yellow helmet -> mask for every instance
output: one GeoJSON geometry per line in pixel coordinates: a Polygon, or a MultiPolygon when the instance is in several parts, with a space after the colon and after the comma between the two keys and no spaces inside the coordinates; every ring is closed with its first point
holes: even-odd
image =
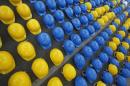
{"type": "Polygon", "coordinates": [[[125,58],[124,54],[121,52],[116,52],[115,55],[118,61],[123,61],[125,58]]]}
{"type": "Polygon", "coordinates": [[[12,71],[15,67],[15,62],[13,57],[9,52],[5,51],[0,51],[0,73],[2,74],[6,74],[12,71]]]}
{"type": "Polygon", "coordinates": [[[97,22],[103,26],[105,25],[105,23],[103,19],[98,19],[97,22]]]}
{"type": "Polygon", "coordinates": [[[26,72],[22,71],[20,71],[15,73],[9,78],[8,85],[9,86],[32,86],[31,80],[29,76],[26,72]]]}
{"type": "Polygon", "coordinates": [[[127,61],[130,62],[130,56],[127,56],[127,61]]]}
{"type": "Polygon", "coordinates": [[[30,19],[27,23],[27,27],[32,34],[36,35],[40,33],[41,33],[41,27],[39,22],[35,19],[30,19]]]}
{"type": "Polygon", "coordinates": [[[110,13],[106,13],[106,15],[110,21],[112,19],[112,15],[110,13]]]}
{"type": "Polygon", "coordinates": [[[125,37],[126,36],[125,32],[121,30],[122,31],[118,31],[119,34],[123,36],[121,37],[125,37]]]}
{"type": "Polygon", "coordinates": [[[8,28],[8,32],[11,37],[16,41],[18,42],[22,41],[26,39],[26,33],[24,28],[21,24],[17,23],[13,23],[9,25],[8,28]]]}
{"type": "Polygon", "coordinates": [[[116,16],[114,12],[110,12],[113,19],[115,16],[116,16]]]}
{"type": "Polygon", "coordinates": [[[59,77],[52,77],[48,82],[47,86],[63,86],[62,82],[59,77]]]}
{"type": "Polygon", "coordinates": [[[120,19],[117,18],[113,21],[116,23],[119,25],[120,25],[120,19]]]}
{"type": "Polygon", "coordinates": [[[97,8],[94,10],[98,13],[99,17],[102,13],[102,12],[101,8],[97,8]]]}
{"type": "Polygon", "coordinates": [[[15,17],[14,13],[11,8],[5,5],[1,5],[3,6],[0,6],[0,20],[5,24],[10,24],[15,22],[15,17]]]}
{"type": "Polygon", "coordinates": [[[62,72],[66,80],[70,81],[73,80],[76,76],[76,71],[74,67],[70,64],[65,64],[63,68],[63,72],[62,72]]]}
{"type": "Polygon", "coordinates": [[[18,5],[16,9],[17,9],[18,14],[25,20],[28,20],[32,18],[32,15],[31,10],[28,5],[23,3],[23,4],[18,5]]]}
{"type": "Polygon", "coordinates": [[[94,17],[94,19],[97,19],[98,15],[99,14],[95,11],[91,11],[91,13],[94,17]]]}
{"type": "Polygon", "coordinates": [[[2,46],[2,40],[0,36],[0,49],[2,46]]]}
{"type": "Polygon", "coordinates": [[[105,10],[107,13],[110,9],[111,8],[107,5],[104,5],[105,10]]]}
{"type": "Polygon", "coordinates": [[[120,42],[119,38],[115,37],[113,37],[112,40],[117,46],[121,43],[120,42]]]}
{"type": "Polygon", "coordinates": [[[121,45],[127,49],[129,49],[129,44],[126,42],[122,42],[121,45]]]}
{"type": "Polygon", "coordinates": [[[128,16],[128,12],[126,10],[124,13],[126,16],[127,17],[128,16]]]}
{"type": "Polygon", "coordinates": [[[84,0],[80,0],[81,5],[83,2],[84,4],[84,0]]]}
{"type": "Polygon", "coordinates": [[[49,71],[49,68],[47,63],[44,59],[40,58],[36,58],[38,59],[35,59],[32,65],[32,70],[35,75],[40,79],[41,79],[47,76],[49,71]]]}
{"type": "Polygon", "coordinates": [[[128,39],[130,39],[130,33],[128,36],[128,39]]]}
{"type": "Polygon", "coordinates": [[[99,80],[96,84],[96,86],[106,86],[106,84],[104,82],[100,81],[99,80]]]}
{"type": "Polygon", "coordinates": [[[116,31],[116,27],[113,25],[109,25],[109,30],[110,28],[112,32],[115,32],[116,31]]]}
{"type": "Polygon", "coordinates": [[[31,43],[27,41],[22,41],[24,42],[19,43],[17,47],[18,54],[23,58],[21,59],[27,60],[25,61],[29,61],[35,58],[36,54],[34,47],[31,43]]]}
{"type": "Polygon", "coordinates": [[[90,2],[86,2],[85,4],[87,8],[88,12],[89,11],[92,9],[92,6],[90,2]]]}
{"type": "Polygon", "coordinates": [[[9,0],[9,1],[12,5],[17,6],[22,3],[22,0],[9,0]]]}
{"type": "Polygon", "coordinates": [[[122,25],[128,30],[129,29],[129,25],[126,23],[122,25]]]}
{"type": "Polygon", "coordinates": [[[107,16],[102,16],[102,20],[103,19],[106,24],[109,20],[107,16]]]}
{"type": "Polygon", "coordinates": [[[117,66],[113,65],[114,64],[109,64],[108,69],[109,72],[113,75],[117,75],[118,74],[118,70],[117,66]]]}
{"type": "Polygon", "coordinates": [[[106,13],[105,12],[105,8],[104,7],[100,7],[102,11],[102,14],[106,13]]]}
{"type": "Polygon", "coordinates": [[[60,65],[63,61],[64,60],[64,56],[61,50],[60,50],[56,48],[55,48],[53,49],[52,49],[50,53],[50,57],[52,61],[56,66],[60,65]]]}
{"type": "Polygon", "coordinates": [[[113,51],[117,50],[117,46],[114,42],[110,41],[108,44],[108,45],[113,51]]]}

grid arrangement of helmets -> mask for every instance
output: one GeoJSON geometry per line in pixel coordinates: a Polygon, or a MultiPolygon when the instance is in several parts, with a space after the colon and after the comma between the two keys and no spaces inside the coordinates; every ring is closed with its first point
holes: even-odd
{"type": "Polygon", "coordinates": [[[0,34],[0,86],[108,86],[114,85],[119,86],[128,86],[127,78],[130,78],[130,33],[128,32],[130,29],[130,11],[129,0],[127,3],[120,0],[58,0],[0,0],[0,25],[1,29],[0,34]]]}

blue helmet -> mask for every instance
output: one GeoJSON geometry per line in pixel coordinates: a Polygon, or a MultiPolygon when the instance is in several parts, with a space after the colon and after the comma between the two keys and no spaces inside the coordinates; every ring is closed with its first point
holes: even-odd
{"type": "Polygon", "coordinates": [[[66,1],[64,0],[56,0],[56,2],[58,6],[60,9],[64,9],[66,6],[66,1]]]}
{"type": "Polygon", "coordinates": [[[46,5],[52,12],[56,10],[56,4],[55,0],[45,0],[46,5]]]}
{"type": "Polygon", "coordinates": [[[101,36],[97,36],[96,39],[95,39],[98,44],[102,46],[103,45],[105,45],[105,41],[103,37],[101,36]]]}
{"type": "Polygon", "coordinates": [[[122,77],[124,76],[118,75],[117,74],[116,81],[117,86],[127,86],[127,82],[126,78],[122,77]]]}
{"type": "Polygon", "coordinates": [[[98,72],[102,69],[103,66],[101,61],[99,59],[95,59],[92,61],[92,65],[94,69],[98,72]]]}
{"type": "Polygon", "coordinates": [[[74,13],[73,14],[73,9],[70,7],[66,8],[65,7],[65,12],[67,16],[67,17],[72,18],[74,13]]]}
{"type": "Polygon", "coordinates": [[[54,16],[57,21],[61,23],[64,21],[64,14],[61,10],[57,10],[54,12],[54,16]]]}
{"type": "Polygon", "coordinates": [[[99,48],[99,46],[97,42],[95,41],[91,41],[89,44],[89,45],[92,49],[93,51],[97,51],[99,48]]]}
{"type": "Polygon", "coordinates": [[[80,32],[80,36],[82,40],[85,40],[89,38],[90,36],[90,35],[87,29],[81,29],[80,32]]]}
{"type": "Polygon", "coordinates": [[[102,80],[107,84],[112,84],[113,82],[113,75],[112,77],[111,73],[104,71],[102,75],[102,80]]]}
{"type": "Polygon", "coordinates": [[[81,10],[80,6],[74,6],[73,10],[76,17],[77,15],[77,17],[81,14],[81,10]]]}
{"type": "Polygon", "coordinates": [[[72,22],[73,26],[77,29],[75,30],[80,30],[81,23],[79,19],[78,18],[74,18],[73,20],[72,18],[72,22]]]}
{"type": "Polygon", "coordinates": [[[85,79],[81,76],[77,76],[75,80],[75,85],[73,86],[87,86],[87,83],[85,79]]]}
{"type": "Polygon", "coordinates": [[[102,52],[98,55],[100,56],[98,56],[102,63],[107,63],[109,59],[108,55],[105,53],[102,52]]]}

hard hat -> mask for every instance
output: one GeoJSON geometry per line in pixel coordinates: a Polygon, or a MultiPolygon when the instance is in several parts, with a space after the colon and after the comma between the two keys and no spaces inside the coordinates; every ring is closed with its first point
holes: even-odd
{"type": "Polygon", "coordinates": [[[73,86],[88,86],[86,80],[81,76],[77,76],[75,80],[75,85],[73,86]]]}
{"type": "Polygon", "coordinates": [[[64,32],[62,28],[60,27],[55,27],[53,30],[53,35],[55,39],[55,40],[59,42],[59,41],[63,41],[64,39],[64,32]]]}
{"type": "Polygon", "coordinates": [[[80,30],[81,23],[79,19],[78,18],[74,18],[73,20],[72,18],[72,23],[76,30],[80,30]]]}
{"type": "Polygon", "coordinates": [[[92,0],[93,1],[90,1],[91,4],[94,9],[96,6],[96,2],[92,0]]]}
{"type": "Polygon", "coordinates": [[[112,56],[113,55],[113,51],[110,47],[106,46],[106,48],[105,46],[103,51],[109,55],[112,56]]]}
{"type": "Polygon", "coordinates": [[[95,59],[92,61],[92,65],[94,69],[98,72],[100,72],[100,70],[101,70],[103,66],[101,61],[99,59],[95,59]]]}
{"type": "Polygon", "coordinates": [[[101,35],[103,37],[105,41],[109,40],[109,36],[107,32],[104,31],[100,33],[100,37],[101,35]]]}
{"type": "Polygon", "coordinates": [[[112,21],[112,25],[114,25],[117,29],[119,26],[117,23],[113,22],[112,21]]]}
{"type": "Polygon", "coordinates": [[[63,86],[62,82],[59,77],[52,77],[48,82],[47,86],[63,86]]]}
{"type": "Polygon", "coordinates": [[[42,1],[35,1],[34,3],[34,7],[36,11],[39,16],[43,16],[46,12],[46,8],[44,2],[42,1]]]}
{"type": "Polygon", "coordinates": [[[13,23],[9,25],[8,28],[8,32],[11,37],[16,41],[18,42],[22,41],[26,39],[26,33],[24,28],[21,24],[17,23],[13,23]]]}
{"type": "Polygon", "coordinates": [[[125,41],[130,44],[130,39],[129,38],[125,38],[125,41]]]}
{"type": "Polygon", "coordinates": [[[87,8],[88,12],[89,11],[92,9],[92,6],[90,2],[86,2],[85,4],[87,8]]]}
{"type": "Polygon", "coordinates": [[[24,42],[19,43],[17,47],[17,51],[20,56],[21,56],[23,60],[28,61],[29,61],[35,58],[36,54],[35,48],[34,47],[31,43],[27,41],[22,41],[24,42]]]}
{"type": "Polygon", "coordinates": [[[65,64],[63,68],[63,72],[62,73],[67,81],[69,81],[73,80],[76,76],[76,71],[74,67],[70,64],[65,64]]]}
{"type": "Polygon", "coordinates": [[[113,21],[119,25],[121,24],[120,19],[117,18],[113,21]]]}
{"type": "Polygon", "coordinates": [[[118,34],[115,34],[116,37],[120,39],[121,42],[123,39],[122,35],[118,34]]]}
{"type": "Polygon", "coordinates": [[[50,58],[53,63],[57,66],[61,64],[62,63],[64,59],[64,55],[63,55],[62,51],[56,48],[53,48],[50,52],[50,58]]]}
{"type": "Polygon", "coordinates": [[[73,0],[75,5],[77,5],[79,2],[79,0],[73,0]]]}
{"type": "Polygon", "coordinates": [[[121,52],[115,52],[115,57],[116,57],[118,61],[123,61],[125,58],[124,54],[121,52]]]}
{"type": "Polygon", "coordinates": [[[28,20],[32,18],[32,15],[31,10],[27,4],[23,3],[24,4],[19,4],[16,9],[17,9],[18,14],[25,20],[28,20]]]}
{"type": "Polygon", "coordinates": [[[99,45],[104,45],[105,43],[105,41],[103,37],[99,36],[97,36],[95,40],[96,40],[99,45]]]}
{"type": "Polygon", "coordinates": [[[100,56],[98,56],[102,63],[107,63],[109,59],[108,55],[105,53],[102,52],[98,55],[100,56]]]}
{"type": "Polygon", "coordinates": [[[128,50],[124,47],[120,45],[118,48],[118,50],[124,54],[128,54],[128,50]]]}
{"type": "Polygon", "coordinates": [[[130,56],[127,56],[127,61],[130,62],[130,56]]]}
{"type": "Polygon", "coordinates": [[[120,44],[127,49],[129,49],[129,44],[126,42],[124,41],[120,44]]]}
{"type": "Polygon", "coordinates": [[[17,6],[22,3],[22,0],[9,0],[9,1],[12,5],[17,6]]]}
{"type": "Polygon", "coordinates": [[[79,53],[75,55],[74,58],[74,62],[76,66],[79,70],[82,70],[86,62],[85,57],[81,54],[79,53]]]}
{"type": "Polygon", "coordinates": [[[109,28],[113,31],[111,32],[115,32],[116,31],[116,27],[113,25],[109,25],[109,28]]]}
{"type": "Polygon", "coordinates": [[[120,75],[119,74],[116,78],[116,85],[119,86],[127,86],[127,82],[126,78],[120,75]]]}
{"type": "Polygon", "coordinates": [[[15,67],[15,62],[13,56],[7,51],[0,51],[0,66],[1,64],[0,69],[0,74],[6,74],[12,71],[15,67]]]}
{"type": "Polygon", "coordinates": [[[35,75],[36,76],[40,79],[42,79],[46,77],[48,75],[49,69],[47,62],[42,58],[38,58],[34,60],[32,64],[32,67],[31,68],[33,72],[35,75]]]}
{"type": "Polygon", "coordinates": [[[129,70],[126,68],[122,68],[120,72],[121,75],[126,78],[130,78],[130,70],[129,70]]]}
{"type": "Polygon", "coordinates": [[[99,48],[99,46],[97,42],[95,41],[91,41],[89,44],[89,45],[92,49],[93,51],[97,51],[99,48]]]}
{"type": "Polygon", "coordinates": [[[119,29],[126,32],[127,32],[127,30],[125,26],[123,26],[119,29]]]}
{"type": "Polygon", "coordinates": [[[118,74],[118,69],[116,65],[110,64],[109,63],[108,70],[113,76],[118,74]]]}
{"type": "Polygon", "coordinates": [[[102,10],[100,8],[96,8],[95,10],[98,14],[100,16],[102,14],[102,10]]]}
{"type": "Polygon", "coordinates": [[[76,47],[79,47],[82,42],[82,41],[79,35],[74,33],[75,34],[71,34],[70,38],[73,43],[74,43],[76,47]]]}
{"type": "Polygon", "coordinates": [[[117,49],[117,47],[116,43],[115,43],[111,41],[109,43],[108,41],[108,46],[114,51],[118,50],[117,49]]]}
{"type": "Polygon", "coordinates": [[[130,62],[124,62],[124,68],[128,68],[126,69],[130,70],[130,62]]]}
{"type": "Polygon", "coordinates": [[[47,7],[53,12],[56,10],[56,1],[54,0],[46,0],[45,2],[47,7]]]}
{"type": "Polygon", "coordinates": [[[64,22],[64,15],[63,11],[59,10],[57,10],[54,12],[54,16],[57,21],[61,23],[64,22]]]}
{"type": "Polygon", "coordinates": [[[80,6],[74,6],[73,9],[75,16],[77,17],[81,14],[81,10],[80,6]]]}
{"type": "Polygon", "coordinates": [[[129,13],[126,11],[124,13],[126,16],[127,17],[129,13]]]}
{"type": "Polygon", "coordinates": [[[74,43],[70,40],[65,40],[63,47],[66,53],[69,54],[73,53],[73,52],[75,48],[75,47],[74,43]]]}
{"type": "Polygon", "coordinates": [[[98,22],[94,22],[93,27],[94,25],[94,27],[97,32],[100,28],[101,30],[101,26],[98,22]]]}
{"type": "Polygon", "coordinates": [[[129,29],[129,25],[126,23],[122,25],[128,30],[129,29]]]}
{"type": "Polygon", "coordinates": [[[95,70],[93,68],[89,67],[88,67],[85,72],[85,76],[90,83],[93,83],[97,78],[97,74],[95,70]]]}
{"type": "Polygon", "coordinates": [[[109,61],[110,64],[113,64],[117,66],[118,68],[120,64],[119,65],[119,61],[117,61],[117,59],[113,57],[111,57],[109,61]]]}
{"type": "Polygon", "coordinates": [[[84,56],[86,59],[90,59],[90,58],[93,54],[93,50],[90,48],[92,47],[86,46],[81,50],[83,51],[81,51],[84,56]]]}
{"type": "Polygon", "coordinates": [[[88,13],[87,17],[89,21],[93,21],[94,20],[94,16],[90,13],[88,13]]]}
{"type": "Polygon", "coordinates": [[[107,16],[102,16],[102,20],[103,19],[106,24],[109,20],[107,16]]]}
{"type": "Polygon", "coordinates": [[[88,18],[84,15],[79,18],[81,23],[82,24],[86,26],[88,25],[88,18]]]}
{"type": "Polygon", "coordinates": [[[89,32],[90,34],[94,34],[95,33],[95,29],[92,25],[88,25],[86,28],[89,32]]]}
{"type": "Polygon", "coordinates": [[[37,36],[37,40],[40,45],[40,47],[41,45],[43,49],[47,49],[51,48],[52,45],[51,40],[51,39],[48,33],[43,32],[41,33],[37,36]]]}
{"type": "Polygon", "coordinates": [[[55,24],[55,22],[54,17],[50,14],[45,14],[47,15],[43,16],[43,21],[45,25],[48,29],[50,29],[54,28],[55,24]]]}
{"type": "Polygon", "coordinates": [[[105,12],[105,8],[103,7],[99,8],[102,10],[102,14],[106,13],[105,12]]]}
{"type": "Polygon", "coordinates": [[[62,26],[66,34],[69,35],[72,33],[74,28],[71,22],[64,22],[62,26]]]}
{"type": "Polygon", "coordinates": [[[0,20],[5,24],[10,24],[15,22],[15,16],[13,10],[9,7],[5,5],[1,5],[3,6],[0,6],[0,12],[1,10],[0,15],[0,20]]]}
{"type": "Polygon", "coordinates": [[[125,37],[126,35],[124,31],[118,31],[119,34],[123,36],[121,37],[125,37]]]}
{"type": "Polygon", "coordinates": [[[105,10],[107,13],[110,9],[109,5],[104,5],[105,10]]]}
{"type": "Polygon", "coordinates": [[[113,37],[112,40],[117,46],[121,43],[120,42],[119,38],[115,37],[113,37]]]}
{"type": "Polygon", "coordinates": [[[104,20],[102,19],[98,19],[97,22],[102,26],[106,25],[105,24],[104,20]]]}
{"type": "Polygon", "coordinates": [[[32,34],[36,35],[40,33],[41,33],[41,27],[39,22],[35,19],[30,19],[27,23],[27,27],[32,34]]]}
{"type": "Polygon", "coordinates": [[[96,21],[97,17],[98,19],[98,15],[97,11],[91,11],[91,13],[96,21]]]}
{"type": "Polygon", "coordinates": [[[106,84],[102,81],[98,81],[96,84],[96,86],[106,86],[106,84]]]}
{"type": "Polygon", "coordinates": [[[12,77],[9,78],[8,85],[9,86],[32,86],[32,84],[31,80],[29,76],[26,72],[22,71],[19,71],[17,72],[10,76],[12,77]]]}
{"type": "Polygon", "coordinates": [[[103,81],[107,84],[112,84],[113,82],[113,76],[108,72],[107,71],[103,71],[102,78],[103,81]]]}
{"type": "Polygon", "coordinates": [[[87,9],[86,5],[85,4],[81,4],[80,6],[82,13],[86,13],[87,9]]]}
{"type": "Polygon", "coordinates": [[[64,0],[56,0],[56,2],[57,6],[61,9],[64,9],[66,6],[66,1],[64,0]]]}
{"type": "Polygon", "coordinates": [[[110,13],[106,13],[106,17],[107,16],[110,21],[112,17],[112,15],[110,13]]]}
{"type": "Polygon", "coordinates": [[[67,5],[71,5],[69,6],[73,5],[73,2],[75,1],[71,0],[66,0],[67,5]]]}
{"type": "Polygon", "coordinates": [[[80,0],[81,5],[83,2],[84,4],[84,0],[80,0]]]}
{"type": "Polygon", "coordinates": [[[107,32],[109,36],[113,34],[112,30],[108,28],[107,29],[106,27],[105,32],[107,32]]]}
{"type": "Polygon", "coordinates": [[[67,7],[66,9],[65,7],[65,12],[67,16],[67,17],[72,18],[74,14],[73,9],[71,7],[67,7]]]}
{"type": "Polygon", "coordinates": [[[90,36],[89,31],[86,29],[81,29],[80,32],[80,36],[82,40],[85,40],[89,38],[90,36]]]}
{"type": "Polygon", "coordinates": [[[0,36],[0,49],[2,46],[2,40],[0,36]]]}

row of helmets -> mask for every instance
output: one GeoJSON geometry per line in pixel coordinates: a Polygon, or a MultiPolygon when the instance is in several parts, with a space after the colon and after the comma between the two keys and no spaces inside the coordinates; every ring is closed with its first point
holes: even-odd
{"type": "MultiPolygon", "coordinates": [[[[0,7],[3,12],[3,13],[0,20],[4,23],[6,24],[10,24],[8,28],[8,32],[13,39],[17,41],[20,42],[19,44],[17,48],[17,50],[19,54],[25,61],[29,61],[35,58],[36,54],[34,47],[30,42],[26,41],[24,41],[26,38],[26,33],[23,26],[22,25],[17,23],[13,23],[15,19],[15,18],[14,14],[9,7],[5,6],[2,6],[0,7]],[[20,35],[21,33],[22,31],[22,35],[18,36],[13,31],[13,30],[16,31],[14,27],[18,27],[19,29],[19,31],[20,35]],[[8,12],[10,13],[6,15],[11,15],[10,18],[7,18],[7,21],[4,15],[7,11],[8,12]],[[31,53],[29,53],[24,51],[25,49],[31,53]],[[24,42],[21,42],[19,41],[23,41],[24,42]]],[[[41,35],[41,37],[41,38],[46,37],[43,39],[49,38],[49,35],[45,33],[41,33],[41,32],[41,28],[39,23],[37,20],[33,19],[30,18],[32,18],[32,14],[30,9],[27,4],[23,4],[21,0],[15,1],[17,0],[10,0],[11,3],[15,6],[16,6],[17,11],[21,17],[25,20],[29,20],[27,23],[27,27],[30,31],[31,33],[35,35],[39,35],[38,40],[42,40],[40,38],[41,35]],[[35,23],[36,27],[32,26],[33,23],[34,25],[35,23]],[[27,8],[26,12],[25,13],[25,8],[27,8]],[[24,7],[24,11],[23,9],[24,7]],[[38,33],[40,33],[42,34],[40,35],[41,34],[38,33]]],[[[44,59],[40,58],[36,59],[35,59],[32,65],[32,70],[36,76],[40,79],[41,79],[48,75],[49,69],[47,62],[44,59]],[[38,72],[42,70],[45,72],[38,72]],[[43,70],[42,68],[43,65],[43,70]]],[[[20,71],[18,72],[17,72],[10,77],[9,82],[8,81],[9,86],[15,86],[19,84],[17,83],[16,83],[18,79],[21,79],[21,83],[18,83],[23,85],[31,86],[31,80],[29,76],[26,72],[20,71]],[[13,83],[11,82],[14,81],[13,83]]],[[[3,60],[6,61],[1,64],[6,67],[3,70],[3,66],[1,69],[1,73],[4,74],[8,73],[14,69],[15,67],[15,62],[12,55],[9,52],[5,51],[1,51],[1,57],[7,60],[3,60]]],[[[50,57],[52,61],[55,65],[59,65],[63,62],[64,58],[63,54],[62,53],[59,49],[52,49],[50,53],[50,57]],[[58,55],[58,59],[57,57],[58,55]]],[[[74,67],[70,64],[66,64],[63,68],[63,74],[65,78],[69,81],[70,81],[76,77],[76,71],[74,67]],[[72,74],[70,76],[70,72],[71,70],[72,74]]],[[[60,83],[58,84],[62,86],[60,79],[56,77],[55,77],[50,80],[49,79],[48,85],[51,86],[54,84],[56,84],[55,81],[60,83]]],[[[74,44],[73,42],[69,40],[70,41],[66,40],[68,41],[64,43],[65,50],[66,48],[65,46],[71,47],[70,44],[74,44]]],[[[47,47],[46,46],[47,42],[50,42],[48,41],[44,43],[45,47],[43,46],[43,48],[49,48],[47,47]]],[[[71,51],[67,49],[67,53],[71,53],[73,51],[71,51]]],[[[102,33],[102,37],[105,37],[104,34],[105,33],[102,33]]],[[[89,29],[93,29],[93,26],[92,28],[91,25],[89,29]]],[[[61,2],[59,2],[59,6],[61,6],[61,2]]],[[[113,17],[111,18],[114,18],[113,13],[109,13],[112,14],[113,17]]],[[[42,43],[44,42],[40,42],[42,45],[44,44],[42,43]]],[[[100,24],[101,24],[99,21],[97,22],[100,24]]],[[[73,38],[73,34],[71,37],[73,38]]],[[[49,47],[51,46],[49,43],[49,47]]],[[[91,33],[90,31],[91,35],[93,32],[91,33]]]]}

